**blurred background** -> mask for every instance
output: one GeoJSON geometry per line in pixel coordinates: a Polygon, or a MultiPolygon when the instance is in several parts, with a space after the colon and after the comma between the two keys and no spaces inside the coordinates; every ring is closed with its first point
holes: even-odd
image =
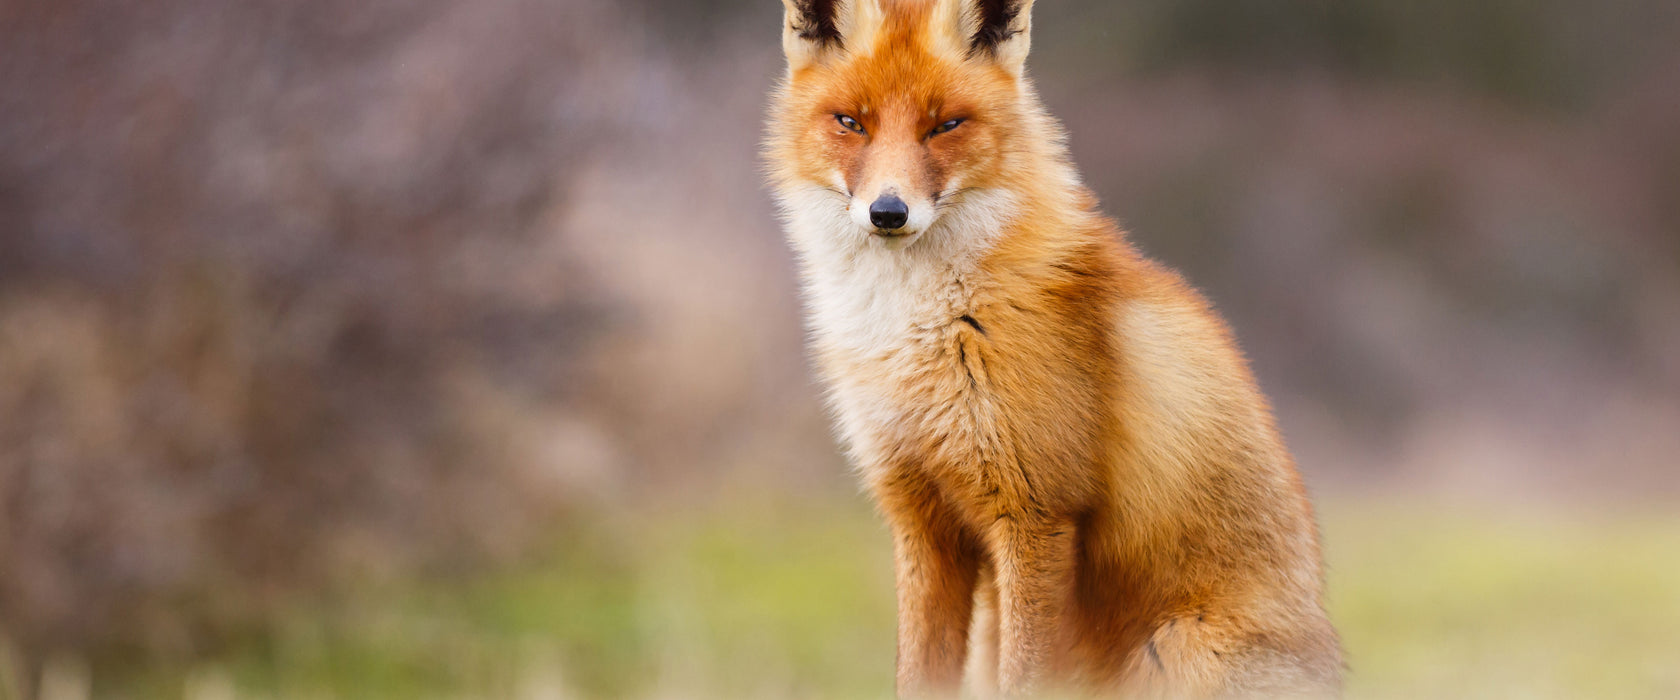
{"type": "MultiPolygon", "coordinates": [[[[0,698],[881,698],[891,690],[893,610],[888,539],[837,454],[806,366],[794,272],[758,171],[765,92],[780,75],[779,4],[769,0],[248,0],[0,0],[0,698]]],[[[1680,697],[1680,5],[1668,0],[1043,0],[1030,67],[1089,184],[1144,250],[1187,272],[1234,324],[1321,508],[1333,614],[1349,650],[1351,697],[1680,697]]]]}

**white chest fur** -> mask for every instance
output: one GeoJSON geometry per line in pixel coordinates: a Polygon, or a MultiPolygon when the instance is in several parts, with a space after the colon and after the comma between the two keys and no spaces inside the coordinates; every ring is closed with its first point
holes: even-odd
{"type": "Polygon", "coordinates": [[[880,238],[860,229],[845,216],[843,199],[832,190],[816,188],[783,196],[789,236],[800,256],[812,340],[824,369],[841,436],[861,465],[867,466],[896,440],[913,439],[936,415],[972,398],[964,393],[969,386],[954,339],[962,316],[972,313],[975,291],[987,283],[978,265],[1012,213],[1013,197],[1002,191],[969,191],[960,202],[952,202],[928,230],[909,241],[880,238]]]}

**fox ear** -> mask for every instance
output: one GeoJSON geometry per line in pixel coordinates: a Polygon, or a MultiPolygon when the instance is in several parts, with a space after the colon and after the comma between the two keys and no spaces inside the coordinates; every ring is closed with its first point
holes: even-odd
{"type": "Polygon", "coordinates": [[[1030,46],[1031,12],[1033,0],[969,0],[964,25],[972,29],[969,39],[968,50],[970,57],[989,57],[1017,76],[1021,75],[1030,46]]]}
{"type": "Polygon", "coordinates": [[[783,42],[790,73],[811,65],[849,48],[869,46],[886,20],[886,0],[783,0],[785,11],[783,42]]]}
{"type": "Polygon", "coordinates": [[[827,52],[840,50],[842,46],[839,12],[843,0],[783,0],[784,9],[783,46],[791,72],[815,63],[827,52]]]}

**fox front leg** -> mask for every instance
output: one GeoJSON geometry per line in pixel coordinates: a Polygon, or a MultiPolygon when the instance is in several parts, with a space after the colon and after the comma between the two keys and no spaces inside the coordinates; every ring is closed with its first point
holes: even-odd
{"type": "Polygon", "coordinates": [[[1017,516],[999,519],[992,535],[991,549],[994,560],[998,601],[999,644],[998,688],[1002,696],[1010,698],[1027,697],[1044,690],[1050,674],[1047,670],[1073,587],[1075,524],[1068,519],[1017,516]]]}
{"type": "Polygon", "coordinates": [[[893,523],[898,610],[897,691],[900,698],[955,698],[960,690],[979,564],[978,548],[971,537],[965,537],[959,525],[939,509],[916,503],[914,508],[899,509],[893,523]]]}

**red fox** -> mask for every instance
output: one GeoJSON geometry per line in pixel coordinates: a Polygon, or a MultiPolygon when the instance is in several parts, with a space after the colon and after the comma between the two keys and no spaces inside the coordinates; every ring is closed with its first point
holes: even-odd
{"type": "Polygon", "coordinates": [[[1023,70],[1030,40],[1032,0],[784,0],[787,74],[772,98],[766,147],[770,181],[801,268],[813,350],[843,442],[892,531],[898,608],[897,691],[903,697],[1020,696],[1059,694],[1181,698],[1339,695],[1341,646],[1325,612],[1318,536],[1309,501],[1266,403],[1223,321],[1177,274],[1141,256],[1100,212],[1069,161],[1060,127],[1044,110],[1023,70]]]}

